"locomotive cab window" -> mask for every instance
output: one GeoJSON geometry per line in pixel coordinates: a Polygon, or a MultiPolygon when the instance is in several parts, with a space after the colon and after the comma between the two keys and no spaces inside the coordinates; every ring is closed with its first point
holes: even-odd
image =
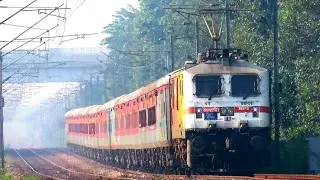
{"type": "Polygon", "coordinates": [[[258,95],[260,94],[259,89],[259,79],[257,75],[233,75],[231,79],[231,92],[232,96],[243,97],[245,98],[251,95],[258,95]]]}
{"type": "Polygon", "coordinates": [[[222,93],[222,87],[221,76],[210,76],[206,75],[208,76],[197,76],[194,78],[196,91],[196,96],[199,97],[203,98],[215,96],[223,94],[222,93]]]}

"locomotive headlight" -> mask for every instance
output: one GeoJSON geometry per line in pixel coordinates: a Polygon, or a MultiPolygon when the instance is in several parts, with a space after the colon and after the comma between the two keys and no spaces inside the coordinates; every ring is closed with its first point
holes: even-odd
{"type": "Polygon", "coordinates": [[[232,107],[222,107],[220,112],[220,116],[234,116],[234,108],[232,107]]]}
{"type": "Polygon", "coordinates": [[[259,108],[257,107],[253,107],[253,117],[259,117],[259,108]]]}
{"type": "Polygon", "coordinates": [[[202,108],[200,107],[196,107],[195,109],[196,113],[195,111],[196,115],[197,120],[198,119],[202,118],[202,108]]]}

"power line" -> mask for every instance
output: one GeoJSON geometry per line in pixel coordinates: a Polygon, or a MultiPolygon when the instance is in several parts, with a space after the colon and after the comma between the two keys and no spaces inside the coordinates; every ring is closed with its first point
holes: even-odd
{"type": "Polygon", "coordinates": [[[87,0],[83,0],[82,3],[75,8],[66,19],[69,19],[75,11],[79,9],[87,0]]]}
{"type": "MultiPolygon", "coordinates": [[[[27,7],[23,10],[28,9],[43,10],[47,9],[45,10],[52,10],[57,7],[27,7]]],[[[0,8],[7,9],[20,9],[24,7],[10,6],[0,6],[0,8]]],[[[61,9],[71,9],[69,8],[58,8],[61,9]]]]}
{"type": "MultiPolygon", "coordinates": [[[[62,5],[58,7],[55,8],[55,10],[58,9],[65,9],[65,14],[64,16],[66,17],[65,20],[63,34],[64,34],[65,30],[66,20],[70,18],[75,11],[83,5],[86,1],[87,0],[82,1],[82,3],[78,6],[77,6],[76,10],[75,8],[67,18],[66,15],[66,10],[70,8],[67,8],[67,0],[66,1],[66,7],[64,8],[60,8],[62,5]]],[[[25,55],[19,58],[12,63],[11,63],[4,68],[2,69],[5,69],[14,64],[23,58],[42,45],[44,45],[42,44],[39,46],[38,46],[32,50],[27,52],[25,55]]],[[[45,43],[49,41],[49,39],[57,37],[63,37],[74,36],[78,36],[76,35],[69,35],[65,36],[63,35],[61,36],[45,37],[43,38],[49,38],[45,43]]],[[[50,32],[53,29],[59,26],[59,24],[56,25],[56,26],[46,32],[50,32]]],[[[89,34],[81,34],[84,35],[89,35],[98,34],[96,33],[93,33],[89,34]]],[[[29,38],[32,40],[27,42],[30,42],[35,39],[40,37],[35,37],[37,38],[29,38]]],[[[63,41],[61,39],[61,41],[58,46],[59,47],[63,41]]],[[[44,8],[42,7],[30,7],[33,8],[44,8]]],[[[17,49],[16,47],[15,50],[17,49]]],[[[53,55],[52,53],[52,55],[51,58],[53,55]]],[[[11,52],[13,52],[12,50],[11,52]]]]}
{"type": "MultiPolygon", "coordinates": [[[[42,36],[42,37],[40,36],[28,38],[24,38],[14,39],[17,40],[21,41],[28,40],[43,39],[51,38],[62,37],[71,37],[75,36],[82,37],[89,35],[96,35],[99,33],[84,33],[82,34],[66,35],[50,36],[42,36]]],[[[50,30],[46,30],[48,31],[52,30],[53,28],[50,29],[50,30]]],[[[58,26],[53,27],[55,28],[56,27],[58,26]]]]}
{"type": "Polygon", "coordinates": [[[5,53],[2,57],[3,57],[9,54],[23,46],[37,38],[41,37],[42,35],[52,30],[58,26],[57,24],[56,26],[55,26],[48,30],[33,38],[32,38],[28,41],[19,46],[14,49],[10,51],[5,53]]]}
{"type": "Polygon", "coordinates": [[[1,22],[0,21],[0,25],[4,23],[16,15],[22,11],[26,8],[30,6],[32,4],[38,0],[35,0],[26,6],[22,8],[7,18],[1,22]]]}
{"type": "Polygon", "coordinates": [[[19,58],[8,65],[2,68],[2,71],[6,69],[10,66],[14,64],[20,60],[22,59],[33,51],[40,47],[44,44],[50,40],[49,38],[48,40],[39,45],[33,49],[29,51],[24,55],[19,58]]]}
{"type": "MultiPolygon", "coordinates": [[[[35,26],[46,18],[55,11],[58,9],[55,9],[52,11],[44,17],[30,27],[26,29],[26,30],[21,33],[10,42],[9,42],[0,48],[0,50],[1,50],[15,40],[28,31],[33,27],[35,26]]],[[[59,6],[60,8],[63,4],[59,6]]]]}
{"type": "MultiPolygon", "coordinates": [[[[130,68],[134,69],[138,68],[142,68],[149,67],[161,61],[163,61],[163,58],[159,58],[159,59],[153,62],[146,64],[148,65],[134,66],[128,66],[117,63],[115,58],[114,58],[107,54],[102,51],[99,51],[103,54],[108,57],[107,61],[108,60],[115,64],[116,65],[120,66],[121,67],[130,69],[130,68]]],[[[101,60],[97,58],[95,59],[99,60],[102,63],[106,65],[108,64],[105,63],[101,60]]]]}
{"type": "MultiPolygon", "coordinates": [[[[25,67],[27,67],[29,63],[26,63],[25,65],[21,67],[16,71],[12,74],[3,80],[2,83],[3,84],[7,81],[11,79],[14,75],[18,74],[20,71],[24,69],[25,70],[26,70],[25,67]]],[[[45,42],[42,44],[41,44],[42,46],[45,42]]],[[[32,61],[33,62],[36,60],[32,61]]]]}
{"type": "MultiPolygon", "coordinates": [[[[87,0],[85,0],[78,6],[77,7],[77,8],[72,11],[68,17],[66,17],[66,11],[65,10],[65,15],[63,15],[67,18],[65,18],[64,22],[65,21],[63,29],[63,31],[62,35],[64,35],[65,31],[65,27],[68,19],[72,16],[74,12],[82,6],[86,1],[87,0]]],[[[57,47],[55,48],[59,48],[60,47],[62,43],[62,38],[61,40],[57,47]]],[[[48,59],[52,57],[53,55],[54,57],[54,55],[57,50],[55,52],[51,53],[51,55],[52,56],[48,57],[48,59]]],[[[67,6],[68,0],[66,0],[66,8],[67,6]]]]}
{"type": "MultiPolygon", "coordinates": [[[[29,26],[17,25],[15,24],[3,23],[3,25],[11,26],[16,27],[27,28],[31,28],[29,26]]],[[[31,29],[40,30],[45,30],[47,29],[39,28],[33,28],[31,29]]],[[[1,42],[3,42],[2,40],[1,42]]]]}

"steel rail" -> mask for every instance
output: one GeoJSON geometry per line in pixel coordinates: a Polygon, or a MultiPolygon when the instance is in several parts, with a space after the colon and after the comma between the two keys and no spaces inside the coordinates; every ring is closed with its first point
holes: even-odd
{"type": "MultiPolygon", "coordinates": [[[[71,169],[66,168],[51,161],[34,151],[30,149],[26,149],[30,151],[44,160],[48,162],[54,166],[58,167],[62,169],[71,173],[81,174],[86,175],[97,177],[110,178],[115,178],[113,177],[107,176],[90,173],[82,172],[75,171],[71,169]]],[[[118,178],[116,179],[131,180],[136,180],[133,178],[118,178]]]]}
{"type": "Polygon", "coordinates": [[[34,169],[31,164],[28,163],[20,154],[16,149],[13,149],[16,153],[24,162],[33,172],[41,176],[54,179],[59,180],[66,180],[64,179],[58,178],[48,175],[41,173],[34,169]]]}

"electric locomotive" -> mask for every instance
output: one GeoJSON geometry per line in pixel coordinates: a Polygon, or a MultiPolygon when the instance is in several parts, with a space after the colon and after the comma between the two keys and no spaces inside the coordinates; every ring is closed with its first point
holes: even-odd
{"type": "Polygon", "coordinates": [[[214,170],[251,170],[260,166],[268,159],[268,148],[270,141],[270,101],[269,72],[265,69],[248,62],[248,55],[238,50],[230,50],[226,49],[216,50],[208,50],[207,54],[201,54],[198,58],[198,64],[186,62],[187,69],[183,71],[184,81],[184,100],[187,111],[185,115],[185,127],[187,143],[187,163],[189,167],[201,167],[206,168],[210,167],[214,170]]]}

